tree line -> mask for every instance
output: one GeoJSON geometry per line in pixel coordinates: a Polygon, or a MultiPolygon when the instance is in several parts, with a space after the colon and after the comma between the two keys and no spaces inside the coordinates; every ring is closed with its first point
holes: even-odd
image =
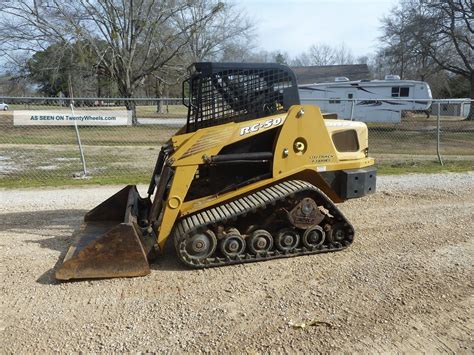
{"type": "MultiPolygon", "coordinates": [[[[382,27],[383,35],[380,39],[382,45],[375,55],[375,69],[383,71],[388,68],[403,78],[414,78],[429,82],[439,97],[468,97],[474,100],[474,3],[470,0],[401,0],[391,13],[382,19],[382,27]]],[[[469,119],[474,119],[474,104],[471,104],[469,119]]]]}
{"type": "MultiPolygon", "coordinates": [[[[294,66],[352,64],[368,64],[374,78],[381,78],[386,74],[398,74],[402,78],[428,81],[433,89],[435,97],[474,97],[473,52],[473,5],[471,0],[401,0],[390,13],[381,20],[382,35],[376,53],[357,57],[345,43],[332,46],[321,41],[310,46],[305,52],[291,55],[283,51],[258,51],[254,38],[256,25],[240,7],[225,0],[79,0],[73,2],[65,0],[8,0],[3,2],[0,17],[0,60],[10,64],[15,90],[21,90],[21,83],[34,83],[40,92],[47,96],[70,95],[72,90],[76,96],[121,97],[148,96],[152,97],[179,96],[180,81],[186,76],[187,68],[193,61],[215,61],[278,62],[294,66]]],[[[128,108],[133,110],[133,100],[128,108]]]]}

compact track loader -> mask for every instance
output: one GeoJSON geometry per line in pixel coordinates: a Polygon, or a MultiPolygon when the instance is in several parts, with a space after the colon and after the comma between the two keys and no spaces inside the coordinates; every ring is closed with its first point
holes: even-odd
{"type": "Polygon", "coordinates": [[[364,123],[324,118],[317,106],[300,104],[295,76],[288,67],[276,64],[196,63],[190,67],[190,77],[183,84],[183,95],[188,111],[187,123],[161,148],[145,198],[140,197],[135,186],[129,185],[87,213],[76,243],[69,250],[55,277],[60,280],[142,276],[150,273],[149,262],[162,251],[168,239],[172,238],[180,261],[194,269],[343,250],[354,240],[354,229],[335,204],[350,198],[360,197],[375,192],[376,172],[373,159],[368,157],[368,130],[364,123]]]}

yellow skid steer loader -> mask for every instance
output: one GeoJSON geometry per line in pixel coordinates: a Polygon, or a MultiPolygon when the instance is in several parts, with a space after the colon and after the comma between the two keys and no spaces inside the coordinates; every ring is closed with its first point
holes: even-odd
{"type": "Polygon", "coordinates": [[[87,213],[78,236],[55,275],[58,280],[142,276],[150,273],[149,262],[162,251],[168,239],[173,238],[178,259],[190,267],[202,268],[343,250],[354,240],[354,229],[335,204],[375,192],[376,172],[373,159],[368,157],[368,131],[364,123],[341,120],[325,119],[318,107],[300,104],[296,79],[289,67],[277,64],[229,63],[194,63],[190,68],[190,76],[183,84],[184,103],[188,108],[187,123],[162,147],[154,169],[146,198],[140,197],[135,185],[129,185],[87,213]]]}

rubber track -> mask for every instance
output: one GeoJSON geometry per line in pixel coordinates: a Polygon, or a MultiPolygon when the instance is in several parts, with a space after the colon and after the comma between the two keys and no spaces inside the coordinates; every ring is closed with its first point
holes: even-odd
{"type": "Polygon", "coordinates": [[[354,229],[330,199],[319,189],[308,182],[297,180],[291,180],[276,184],[222,205],[211,208],[181,219],[177,224],[174,230],[174,239],[178,258],[187,265],[196,268],[203,268],[266,260],[335,251],[344,249],[352,243],[354,236],[354,229]],[[323,245],[309,249],[303,246],[295,249],[290,252],[282,252],[275,250],[256,255],[248,253],[241,254],[232,258],[228,257],[211,257],[199,260],[189,257],[185,250],[185,242],[186,237],[198,231],[217,224],[235,221],[239,217],[244,218],[249,214],[265,208],[301,192],[310,192],[318,205],[325,207],[334,218],[335,223],[343,223],[346,230],[346,239],[341,243],[337,242],[323,245]]]}

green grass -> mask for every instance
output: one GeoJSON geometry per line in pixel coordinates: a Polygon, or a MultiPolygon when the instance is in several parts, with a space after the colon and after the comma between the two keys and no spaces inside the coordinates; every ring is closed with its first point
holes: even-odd
{"type": "MultiPolygon", "coordinates": [[[[139,146],[147,145],[158,146],[162,144],[166,141],[176,132],[178,128],[164,125],[141,125],[137,126],[80,126],[79,129],[81,140],[84,145],[89,145],[118,146],[122,145],[139,146]]],[[[74,127],[70,126],[14,126],[11,111],[6,112],[0,112],[0,144],[39,144],[58,145],[73,144],[77,141],[74,127]]],[[[143,117],[150,117],[152,108],[146,107],[149,112],[144,113],[143,117]]]]}
{"type": "MultiPolygon", "coordinates": [[[[409,154],[436,154],[436,131],[386,130],[376,129],[369,129],[369,151],[372,153],[386,153],[409,154]]],[[[441,131],[440,144],[441,150],[444,154],[461,155],[474,155],[474,130],[466,131],[441,131]]]]}
{"type": "Polygon", "coordinates": [[[445,161],[444,165],[440,165],[438,161],[429,160],[427,161],[416,161],[394,162],[382,162],[377,165],[377,175],[398,175],[410,173],[423,173],[430,174],[435,173],[458,172],[463,172],[474,171],[474,160],[465,160],[445,161]]]}
{"type": "Polygon", "coordinates": [[[82,178],[50,177],[47,179],[41,179],[36,176],[28,178],[24,177],[18,178],[12,178],[8,177],[0,180],[0,188],[26,188],[49,187],[85,186],[96,185],[117,185],[140,184],[148,184],[150,180],[149,174],[141,173],[132,174],[128,173],[117,176],[96,176],[84,179],[82,178]]]}
{"type": "MultiPolygon", "coordinates": [[[[148,126],[124,127],[117,126],[113,127],[80,127],[79,129],[81,140],[84,145],[102,145],[106,146],[125,145],[135,146],[140,145],[154,145],[158,146],[162,144],[167,140],[176,132],[177,128],[172,128],[164,126],[148,126]]],[[[26,127],[12,127],[2,127],[0,139],[0,144],[46,144],[50,145],[67,144],[73,144],[77,141],[74,127],[38,127],[34,126],[26,127]]]]}
{"type": "Polygon", "coordinates": [[[0,171],[0,187],[56,186],[94,184],[107,184],[141,182],[147,181],[151,173],[160,147],[144,147],[104,146],[100,147],[92,146],[84,147],[87,169],[92,178],[88,179],[74,179],[73,175],[82,172],[82,167],[77,146],[71,145],[3,145],[1,150],[0,171]]]}

